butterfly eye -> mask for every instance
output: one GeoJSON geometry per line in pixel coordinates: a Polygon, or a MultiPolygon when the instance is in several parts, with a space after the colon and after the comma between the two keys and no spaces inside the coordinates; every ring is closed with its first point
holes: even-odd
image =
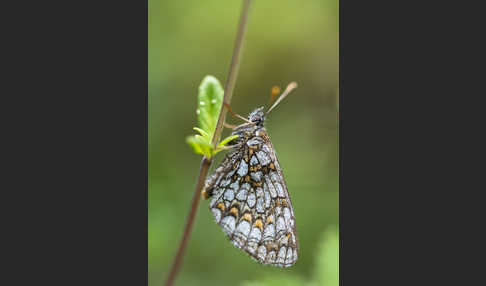
{"type": "Polygon", "coordinates": [[[252,122],[257,123],[255,124],[259,124],[263,122],[263,116],[257,115],[256,115],[252,118],[252,122]]]}

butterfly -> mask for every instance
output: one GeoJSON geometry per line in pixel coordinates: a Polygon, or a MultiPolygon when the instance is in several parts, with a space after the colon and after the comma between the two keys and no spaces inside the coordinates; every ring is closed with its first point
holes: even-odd
{"type": "Polygon", "coordinates": [[[297,84],[291,83],[269,110],[265,114],[262,106],[250,113],[247,119],[237,116],[247,122],[234,127],[232,134],[239,136],[231,142],[231,150],[207,180],[203,189],[203,198],[210,199],[209,207],[217,224],[221,226],[223,231],[234,245],[248,254],[259,263],[281,267],[290,267],[296,263],[299,250],[294,212],[290,198],[280,165],[264,125],[265,117],[297,84]]]}

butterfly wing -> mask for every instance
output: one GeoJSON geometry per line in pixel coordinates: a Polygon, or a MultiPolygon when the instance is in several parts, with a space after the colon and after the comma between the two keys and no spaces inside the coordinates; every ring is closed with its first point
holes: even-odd
{"type": "Polygon", "coordinates": [[[255,136],[249,138],[228,155],[206,182],[205,191],[211,199],[209,207],[216,221],[236,247],[243,250],[260,263],[283,267],[292,266],[297,260],[298,245],[294,213],[285,182],[272,145],[263,127],[255,136]]]}

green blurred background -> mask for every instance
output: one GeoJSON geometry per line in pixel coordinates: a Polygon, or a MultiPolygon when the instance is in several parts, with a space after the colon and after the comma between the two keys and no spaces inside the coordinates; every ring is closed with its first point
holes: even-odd
{"type": "MultiPolygon", "coordinates": [[[[294,267],[283,269],[258,264],[232,245],[215,222],[209,210],[207,201],[201,201],[182,267],[175,285],[337,285],[338,259],[338,91],[339,70],[338,35],[338,0],[257,0],[252,3],[240,70],[231,104],[234,111],[246,117],[251,110],[267,103],[272,85],[279,85],[283,90],[289,82],[296,81],[300,86],[276,108],[266,121],[266,126],[283,170],[295,211],[301,256],[294,267]]],[[[230,62],[242,1],[193,0],[181,1],[149,0],[148,45],[149,119],[149,219],[148,224],[149,286],[163,285],[180,240],[193,193],[201,158],[185,142],[185,137],[196,133],[191,128],[196,125],[196,97],[199,84],[206,74],[214,75],[224,84],[230,62]]],[[[238,124],[242,122],[228,115],[228,123],[238,124]]],[[[217,164],[224,155],[220,153],[215,160],[217,164]]],[[[231,132],[226,129],[224,137],[231,132]]]]}

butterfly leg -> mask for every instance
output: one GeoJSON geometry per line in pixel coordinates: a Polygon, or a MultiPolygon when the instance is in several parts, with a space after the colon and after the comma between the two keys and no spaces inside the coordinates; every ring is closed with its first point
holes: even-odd
{"type": "Polygon", "coordinates": [[[236,125],[229,124],[225,122],[223,125],[225,125],[223,126],[230,129],[234,129],[238,126],[236,125]]]}
{"type": "Polygon", "coordinates": [[[234,145],[226,145],[218,148],[224,151],[225,150],[230,150],[235,149],[237,145],[236,144],[234,145]]]}

